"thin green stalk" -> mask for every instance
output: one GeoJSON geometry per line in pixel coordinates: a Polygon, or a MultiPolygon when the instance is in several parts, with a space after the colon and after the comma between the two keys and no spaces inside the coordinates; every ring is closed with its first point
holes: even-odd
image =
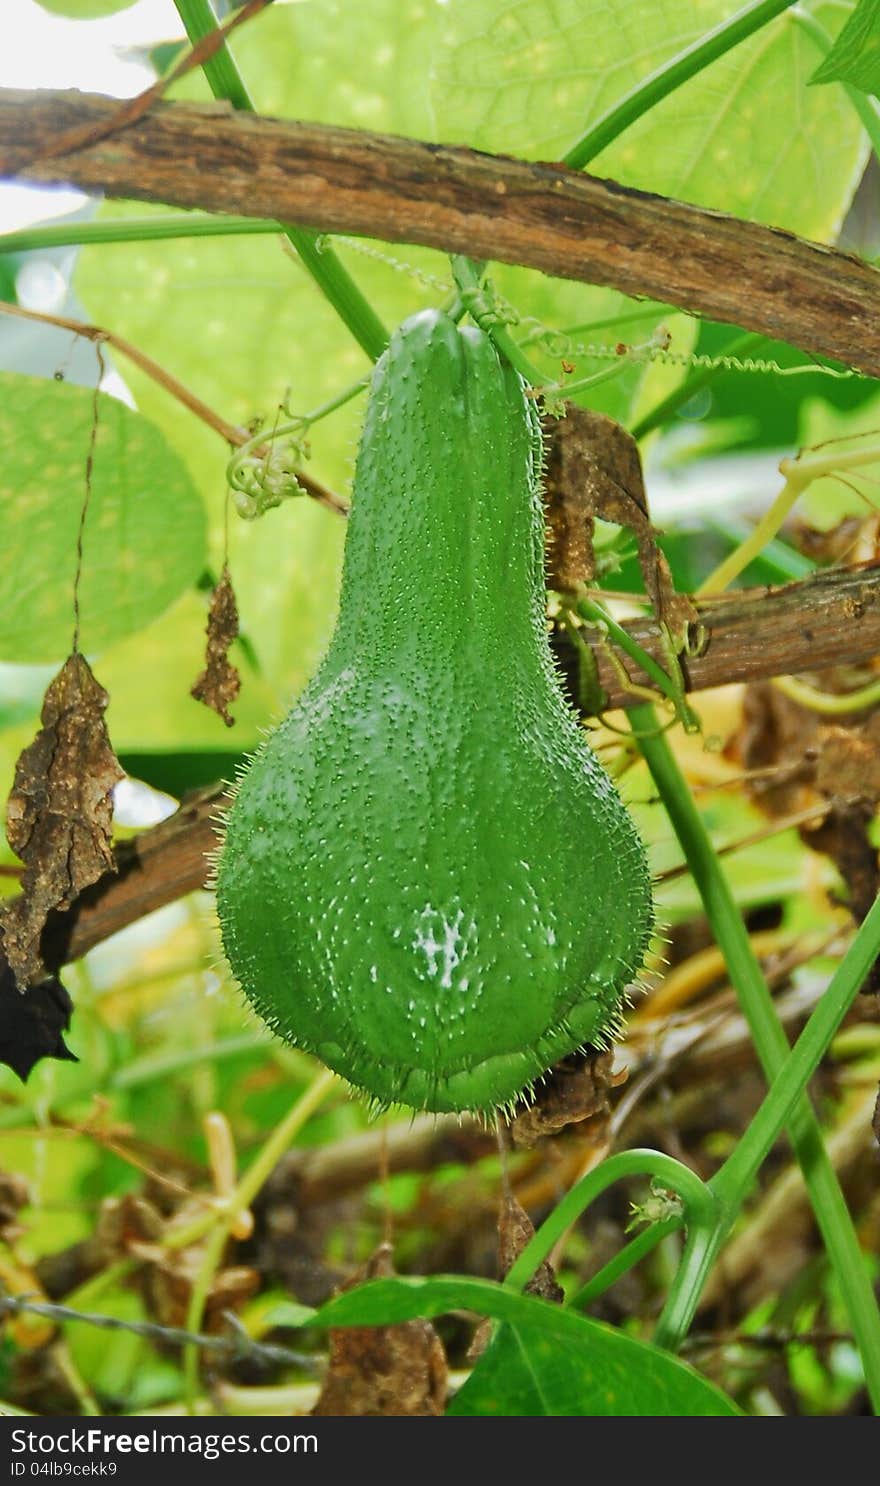
{"type": "MultiPolygon", "coordinates": [[[[223,1256],[228,1237],[228,1227],[224,1224],[208,1235],[205,1245],[201,1264],[192,1287],[187,1309],[185,1327],[191,1333],[199,1332],[202,1325],[208,1297],[223,1256]]],[[[184,1392],[188,1413],[194,1413],[198,1391],[200,1354],[198,1343],[188,1342],[184,1349],[183,1361],[184,1379],[184,1392]]]]}
{"type": "Polygon", "coordinates": [[[333,1072],[325,1070],[318,1074],[270,1135],[232,1193],[225,1199],[215,1201],[204,1211],[185,1225],[168,1230],[163,1239],[163,1247],[174,1250],[185,1248],[202,1238],[218,1224],[224,1225],[227,1231],[240,1213],[248,1208],[280,1159],[286,1152],[304,1125],[339,1081],[333,1072]]]}
{"type": "Polygon", "coordinates": [[[723,591],[758,556],[769,541],[775,538],[790,511],[811,483],[823,477],[880,463],[880,444],[875,440],[863,447],[841,453],[836,442],[828,453],[823,448],[780,460],[779,468],[785,483],[771,505],[743,542],[719,564],[697,589],[697,596],[713,595],[723,591]]]}
{"type": "Polygon", "coordinates": [[[647,1176],[676,1193],[683,1203],[688,1225],[711,1226],[715,1213],[716,1201],[706,1184],[689,1168],[664,1153],[648,1149],[634,1149],[611,1156],[584,1176],[564,1197],[521,1252],[504,1280],[505,1287],[520,1291],[570,1227],[599,1195],[615,1182],[630,1176],[647,1176]]]}
{"type": "Polygon", "coordinates": [[[792,5],[795,0],[758,0],[726,20],[664,64],[616,103],[590,127],[563,157],[564,163],[574,169],[582,169],[632,124],[668,95],[792,5]]]}
{"type": "Polygon", "coordinates": [[[221,236],[282,234],[284,229],[274,220],[220,215],[214,216],[191,213],[180,213],[159,217],[141,217],[124,220],[75,221],[34,226],[0,235],[0,253],[20,253],[62,246],[77,246],[221,236]]]}
{"type": "MultiPolygon", "coordinates": [[[[208,1297],[236,1217],[249,1207],[281,1157],[291,1145],[304,1125],[339,1080],[329,1069],[319,1073],[271,1134],[233,1192],[183,1228],[169,1230],[163,1241],[165,1248],[179,1250],[206,1236],[205,1247],[191,1293],[187,1311],[186,1329],[196,1334],[201,1331],[208,1297]]],[[[196,1343],[188,1343],[184,1350],[185,1393],[188,1412],[194,1412],[198,1387],[199,1350],[196,1343]]]]}
{"type": "Polygon", "coordinates": [[[587,597],[578,598],[575,608],[581,617],[604,628],[611,639],[637,664],[654,683],[660,692],[679,709],[682,702],[682,692],[661,665],[633,639],[624,628],[615,621],[605,608],[587,597]]]}
{"type": "Polygon", "coordinates": [[[774,685],[784,694],[803,706],[824,716],[835,716],[846,715],[875,706],[880,702],[880,680],[845,693],[827,693],[790,677],[781,677],[774,680],[774,685]]]}
{"type": "Polygon", "coordinates": [[[709,1183],[722,1205],[730,1209],[739,1207],[781,1131],[799,1095],[807,1086],[880,953],[880,901],[878,897],[861,925],[853,941],[773,1082],[761,1106],[731,1155],[709,1183]]]}
{"type": "Polygon", "coordinates": [[[692,1323],[699,1299],[726,1235],[728,1225],[722,1221],[690,1224],[684,1251],[652,1338],[653,1344],[670,1351],[678,1351],[692,1323]]]}
{"type": "Polygon", "coordinates": [[[628,1272],[652,1251],[664,1238],[681,1229],[685,1221],[683,1212],[654,1223],[646,1228],[624,1247],[572,1296],[565,1303],[571,1307],[581,1309],[591,1303],[608,1289],[624,1274],[628,1272]]]}
{"type": "Polygon", "coordinates": [[[452,255],[451,262],[453,275],[463,302],[474,320],[491,336],[498,348],[511,364],[532,387],[542,386],[544,378],[509,332],[504,322],[496,312],[491,297],[491,292],[487,292],[482,281],[482,270],[484,266],[463,255],[452,255]]]}
{"type": "MultiPolygon", "coordinates": [[[[781,1071],[791,1051],[729,886],[686,783],[665,737],[659,730],[652,706],[641,704],[629,713],[637,740],[686,857],[751,1032],[758,1058],[769,1082],[781,1071]]],[[[819,1125],[806,1094],[799,1094],[788,1118],[788,1131],[809,1195],[811,1204],[861,1352],[869,1395],[875,1411],[880,1412],[880,1317],[867,1270],[837,1177],[824,1145],[819,1125]]],[[[675,1319],[681,1340],[681,1294],[671,1292],[667,1307],[675,1319]]],[[[660,1332],[669,1336],[668,1317],[660,1332]]]]}
{"type": "MultiPolygon", "coordinates": [[[[368,356],[375,361],[383,353],[388,341],[387,331],[330,246],[317,247],[316,234],[300,228],[283,227],[284,233],[323,292],[368,356]]],[[[202,67],[215,98],[228,100],[237,110],[254,112],[254,105],[226,42],[202,67]]],[[[192,45],[217,29],[218,23],[209,0],[174,0],[192,45]]]]}

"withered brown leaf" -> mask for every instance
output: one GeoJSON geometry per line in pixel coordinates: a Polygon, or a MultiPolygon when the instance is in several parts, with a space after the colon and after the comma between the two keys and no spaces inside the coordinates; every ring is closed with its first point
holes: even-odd
{"type": "MultiPolygon", "coordinates": [[[[500,1279],[504,1279],[521,1253],[535,1233],[535,1228],[529,1216],[509,1187],[504,1193],[498,1219],[498,1273],[500,1279]]],[[[557,1281],[554,1269],[549,1260],[543,1260],[524,1287],[524,1293],[561,1304],[564,1299],[564,1291],[557,1281]]],[[[467,1361],[474,1365],[489,1345],[495,1324],[490,1318],[483,1318],[475,1328],[467,1353],[467,1361]]]]}
{"type": "Polygon", "coordinates": [[[821,725],[817,737],[819,751],[816,763],[816,786],[821,794],[839,804],[861,803],[875,808],[880,800],[880,713],[874,712],[865,722],[855,726],[821,725]]]}
{"type": "Polygon", "coordinates": [[[1,920],[6,957],[21,990],[45,976],[40,953],[40,938],[49,913],[69,907],[80,893],[115,867],[112,851],[112,790],[123,774],[110,743],[103,715],[110,699],[79,652],[72,654],[50,684],[43,700],[40,731],[19,757],[7,809],[7,839],[25,865],[21,893],[6,906],[1,920]]]}
{"type": "Polygon", "coordinates": [[[815,789],[815,743],[819,722],[817,714],[803,707],[768,682],[757,682],[748,686],[744,692],[741,724],[725,746],[725,756],[757,776],[746,783],[746,792],[766,815],[776,818],[802,811],[819,802],[815,789]]]}
{"type": "MultiPolygon", "coordinates": [[[[847,885],[850,910],[856,922],[863,922],[880,889],[880,864],[870,831],[880,795],[880,713],[874,712],[866,720],[855,715],[846,723],[823,724],[817,713],[765,682],[749,685],[744,696],[742,725],[724,751],[759,776],[747,782],[747,792],[766,814],[775,818],[826,804],[823,816],[798,827],[803,843],[831,858],[847,885]]],[[[880,989],[880,965],[874,965],[862,989],[870,994],[880,989]]]]}
{"type": "Polygon", "coordinates": [[[557,1133],[569,1125],[597,1117],[603,1126],[610,1111],[609,1090],[622,1080],[612,1076],[613,1053],[608,1050],[590,1050],[586,1053],[571,1055],[554,1066],[537,1089],[534,1102],[518,1110],[510,1122],[509,1129],[514,1145],[521,1148],[533,1148],[541,1138],[557,1133]]]}
{"type": "Polygon", "coordinates": [[[233,726],[235,721],[228,708],[238,697],[241,687],[240,673],[228,658],[229,649],[239,635],[239,617],[236,599],[228,568],[224,566],[220,579],[214,589],[207,624],[206,667],[191,688],[191,696],[219,714],[227,727],[233,726]]]}
{"type": "MultiPolygon", "coordinates": [[[[329,1366],[318,1401],[312,1411],[315,1416],[440,1416],[444,1411],[447,1387],[447,1367],[445,1354],[437,1333],[428,1321],[415,1319],[387,1326],[331,1328],[329,1366]]],[[[345,1288],[350,1289],[367,1280],[394,1275],[390,1244],[382,1244],[345,1288]]]]}
{"type": "MultiPolygon", "coordinates": [[[[530,1217],[509,1189],[503,1196],[498,1227],[498,1258],[500,1279],[506,1277],[519,1255],[534,1235],[535,1229],[530,1217]]],[[[557,1282],[554,1270],[549,1260],[544,1260],[524,1287],[524,1292],[560,1304],[564,1298],[564,1292],[557,1282]]]]}
{"type": "Polygon", "coordinates": [[[689,597],[675,592],[666,558],[658,547],[650,518],[638,446],[630,433],[609,416],[567,402],[564,418],[544,418],[546,459],[545,496],[548,533],[548,582],[557,592],[572,593],[595,577],[596,567],[593,541],[596,517],[628,528],[635,535],[644,584],[658,620],[667,626],[677,645],[685,643],[689,626],[698,623],[698,615],[689,597]]]}

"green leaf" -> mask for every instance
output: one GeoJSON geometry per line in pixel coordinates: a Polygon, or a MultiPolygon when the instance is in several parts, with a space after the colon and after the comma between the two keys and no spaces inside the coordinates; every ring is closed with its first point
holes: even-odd
{"type": "MultiPolygon", "coordinates": [[[[129,337],[233,422],[272,418],[285,396],[297,413],[317,406],[365,373],[369,363],[295,258],[276,238],[238,238],[98,246],[79,253],[76,288],[91,318],[129,337]]],[[[426,104],[429,45],[436,9],[429,0],[317,0],[313,3],[270,7],[232,39],[235,56],[262,112],[400,132],[431,133],[426,104]]],[[[252,524],[231,520],[230,561],[242,622],[256,651],[271,700],[260,721],[273,720],[314,672],[332,631],[345,524],[307,500],[298,500],[252,524]]],[[[144,413],[153,419],[185,460],[211,514],[212,563],[218,571],[223,557],[225,444],[122,358],[116,363],[144,413]]],[[[423,305],[440,302],[444,291],[395,268],[398,259],[450,281],[447,259],[427,250],[391,248],[393,262],[373,261],[341,245],[346,265],[390,327],[423,305]]],[[[310,472],[343,495],[347,489],[364,400],[359,399],[314,429],[310,472]]],[[[208,98],[205,83],[194,75],[175,88],[175,96],[208,98]]],[[[102,210],[110,217],[143,216],[150,208],[113,205],[102,210]]],[[[129,722],[154,729],[143,698],[129,722]]],[[[175,723],[169,718],[165,736],[172,741],[175,723]]]]}
{"type": "Polygon", "coordinates": [[[340,1295],[321,1308],[309,1323],[320,1326],[386,1325],[416,1317],[430,1317],[465,1308],[505,1323],[451,1405],[451,1414],[533,1415],[728,1416],[740,1413],[731,1400],[680,1360],[603,1324],[531,1296],[522,1295],[491,1282],[464,1277],[400,1278],[376,1280],[340,1295]]]}
{"type": "Polygon", "coordinates": [[[261,1314],[261,1319],[264,1329],[281,1328],[299,1329],[312,1324],[317,1313],[313,1308],[293,1301],[280,1301],[261,1314]]]}
{"type": "Polygon", "coordinates": [[[136,0],[36,0],[45,11],[69,18],[82,19],[91,19],[105,17],[128,8],[134,4],[136,0]]]}
{"type": "MultiPolygon", "coordinates": [[[[24,663],[56,661],[69,651],[73,627],[73,588],[95,397],[91,389],[0,372],[0,446],[5,451],[0,482],[0,548],[4,557],[0,579],[0,659],[24,663]]],[[[182,464],[153,425],[111,397],[99,393],[97,431],[89,502],[83,537],[83,561],[80,596],[82,650],[92,653],[147,624],[194,582],[205,562],[205,522],[202,504],[182,464]]]]}
{"type": "MultiPolygon", "coordinates": [[[[836,90],[805,92],[802,81],[815,64],[815,46],[791,17],[783,15],[662,101],[602,153],[590,168],[625,185],[690,201],[827,240],[835,237],[860,177],[866,154],[865,137],[846,97],[836,90]]],[[[528,7],[513,0],[450,0],[436,53],[431,93],[439,138],[531,158],[557,160],[625,92],[737,9],[729,0],[702,0],[684,7],[676,0],[615,0],[585,6],[582,0],[534,0],[528,7]]],[[[834,31],[839,10],[825,3],[816,12],[834,31]]]]}
{"type": "Polygon", "coordinates": [[[847,20],[831,49],[809,79],[810,84],[838,81],[844,82],[869,94],[880,95],[880,0],[861,0],[847,20]]]}

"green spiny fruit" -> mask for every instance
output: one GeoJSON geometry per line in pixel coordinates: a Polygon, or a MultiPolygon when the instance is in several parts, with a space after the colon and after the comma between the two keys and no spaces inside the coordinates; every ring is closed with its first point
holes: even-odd
{"type": "Polygon", "coordinates": [[[640,968],[652,924],[649,873],[635,826],[562,695],[545,634],[539,419],[521,380],[484,333],[429,310],[407,320],[376,367],[357,463],[337,626],[324,662],[292,711],[258,754],[239,786],[219,863],[217,892],[224,947],[245,992],[270,1026],[332,1067],[380,1106],[396,1101],[419,1109],[491,1111],[509,1105],[558,1059],[615,1028],[627,984],[640,968]]]}

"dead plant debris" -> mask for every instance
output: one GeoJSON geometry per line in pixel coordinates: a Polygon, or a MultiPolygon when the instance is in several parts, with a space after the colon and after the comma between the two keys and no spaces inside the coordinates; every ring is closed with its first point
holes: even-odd
{"type": "MultiPolygon", "coordinates": [[[[387,1326],[332,1328],[329,1335],[329,1365],[318,1400],[312,1412],[315,1416],[440,1416],[444,1411],[447,1388],[447,1367],[445,1353],[436,1331],[428,1321],[416,1319],[387,1326]]],[[[350,1289],[370,1279],[390,1277],[394,1272],[390,1245],[382,1243],[345,1289],[350,1289]]]]}
{"type": "Polygon", "coordinates": [[[81,654],[73,653],[49,685],[43,701],[40,730],[18,759],[7,809],[7,839],[25,865],[21,894],[7,905],[1,921],[6,958],[21,992],[45,976],[39,945],[49,913],[69,907],[81,892],[115,867],[112,851],[112,790],[123,774],[109,740],[103,715],[110,699],[81,654]]]}
{"type": "Polygon", "coordinates": [[[228,709],[238,698],[242,686],[239,670],[229,661],[228,653],[239,633],[239,617],[236,598],[228,569],[225,565],[220,578],[214,589],[207,624],[206,667],[191,688],[191,695],[220,716],[228,728],[236,722],[228,709]]]}
{"type": "Polygon", "coordinates": [[[628,528],[636,538],[638,558],[648,596],[658,621],[666,625],[672,635],[683,644],[690,626],[698,623],[698,614],[689,596],[675,592],[668,564],[658,545],[650,518],[638,446],[631,434],[609,416],[567,402],[565,417],[544,419],[546,448],[545,495],[548,530],[548,583],[558,592],[573,593],[596,577],[594,538],[596,518],[628,528]]]}

